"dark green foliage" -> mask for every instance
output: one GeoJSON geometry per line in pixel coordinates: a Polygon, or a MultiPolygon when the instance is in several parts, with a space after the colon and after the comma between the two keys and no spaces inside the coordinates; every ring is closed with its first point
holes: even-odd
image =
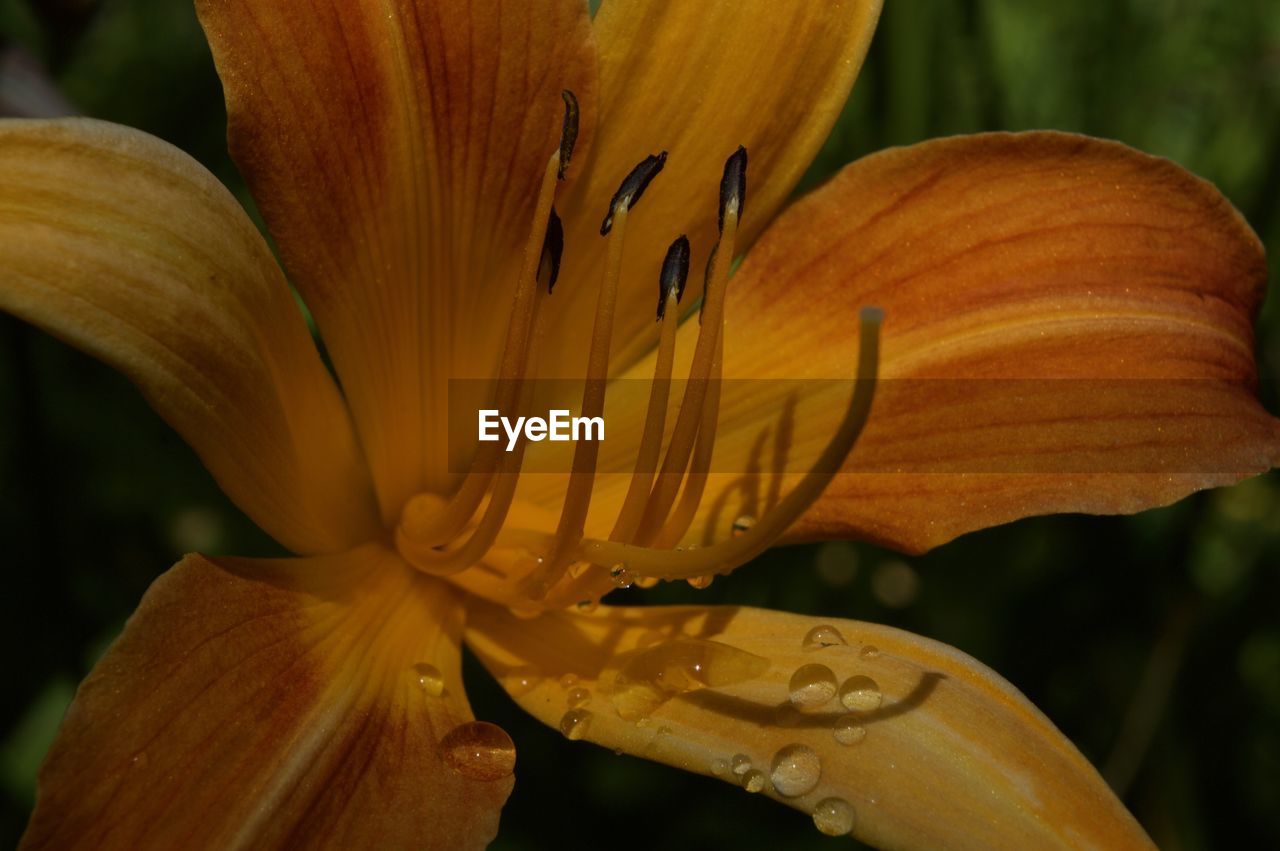
{"type": "MultiPolygon", "coordinates": [[[[1274,475],[1132,518],[1050,517],[972,535],[927,556],[907,560],[866,545],[829,545],[776,551],[703,592],[672,586],[621,595],[631,601],[740,603],[889,623],[953,644],[996,668],[1029,695],[1124,792],[1124,799],[1162,847],[1194,850],[1280,846],[1280,478],[1274,475]],[[912,575],[918,584],[908,604],[886,592],[912,575]]],[[[1023,0],[889,0],[869,60],[846,112],[804,184],[811,187],[863,152],[943,135],[993,129],[1057,128],[1110,137],[1174,159],[1220,186],[1274,250],[1280,245],[1280,4],[1268,0],[1088,0],[1064,4],[1023,0]]],[[[9,318],[0,316],[0,538],[4,546],[0,625],[6,683],[0,695],[0,844],[17,839],[32,800],[35,768],[75,687],[155,576],[186,550],[268,555],[277,549],[226,501],[189,451],[113,372],[9,318]]],[[[496,848],[597,847],[602,836],[618,847],[706,848],[849,847],[816,834],[807,817],[726,785],[562,739],[521,713],[474,664],[468,682],[477,714],[510,730],[520,749],[517,783],[496,848]]],[[[191,8],[174,0],[107,0],[101,3],[35,3],[52,12],[39,16],[20,0],[0,0],[0,38],[26,44],[49,62],[68,97],[85,113],[143,128],[190,151],[248,201],[226,154],[220,89],[191,8]]],[[[1276,410],[1275,376],[1280,373],[1280,288],[1272,261],[1272,291],[1258,336],[1265,399],[1276,410]]]]}

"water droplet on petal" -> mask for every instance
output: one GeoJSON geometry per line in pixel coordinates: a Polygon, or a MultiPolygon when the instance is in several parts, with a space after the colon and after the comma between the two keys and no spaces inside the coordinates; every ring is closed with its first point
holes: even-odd
{"type": "Polygon", "coordinates": [[[583,706],[591,700],[591,692],[585,688],[577,687],[570,690],[567,696],[567,703],[572,708],[577,708],[583,706]]]}
{"type": "Polygon", "coordinates": [[[818,649],[829,646],[846,645],[846,641],[840,632],[834,627],[830,625],[823,624],[814,627],[807,632],[802,642],[803,649],[818,649]]]}
{"type": "Polygon", "coordinates": [[[841,685],[839,694],[841,703],[848,709],[853,711],[864,712],[875,710],[881,705],[883,697],[878,685],[873,679],[864,675],[856,675],[848,679],[841,685]]]}
{"type": "Polygon", "coordinates": [[[512,670],[502,677],[502,681],[505,688],[513,697],[521,697],[532,691],[543,678],[539,671],[532,667],[519,667],[512,670]]]}
{"type": "Polygon", "coordinates": [[[731,537],[739,537],[749,531],[756,524],[756,518],[750,515],[742,515],[733,521],[731,532],[731,537]]]}
{"type": "Polygon", "coordinates": [[[458,725],[441,740],[441,753],[446,764],[455,771],[474,780],[491,781],[501,779],[511,775],[515,766],[516,752],[513,742],[502,728],[488,722],[474,721],[458,725]]]}
{"type": "Polygon", "coordinates": [[[849,834],[853,830],[854,818],[854,809],[846,800],[839,798],[826,798],[816,804],[812,814],[815,825],[821,833],[831,836],[840,836],[849,834]]]}
{"type": "Polygon", "coordinates": [[[580,740],[585,736],[590,726],[592,715],[588,710],[579,708],[570,710],[563,715],[560,721],[560,729],[564,736],[571,740],[580,740]]]}
{"type": "Polygon", "coordinates": [[[617,565],[610,570],[610,577],[614,585],[619,588],[629,588],[633,584],[634,580],[625,565],[617,565]]]}
{"type": "Polygon", "coordinates": [[[438,697],[444,693],[444,679],[438,668],[428,663],[420,663],[412,666],[412,670],[417,679],[418,684],[429,696],[438,697]]]}
{"type": "Polygon", "coordinates": [[[804,745],[794,744],[783,747],[775,754],[772,760],[770,778],[776,791],[786,797],[797,797],[812,791],[818,783],[821,772],[821,764],[818,755],[810,748],[804,745]]]}
{"type": "Polygon", "coordinates": [[[712,774],[718,777],[725,777],[730,773],[730,769],[728,761],[724,759],[715,759],[711,765],[712,774]]]}
{"type": "Polygon", "coordinates": [[[748,770],[742,777],[742,784],[744,789],[751,793],[757,793],[764,790],[766,779],[762,771],[756,770],[748,770]]]}
{"type": "Polygon", "coordinates": [[[861,649],[859,654],[862,659],[867,660],[877,658],[880,654],[880,650],[876,647],[872,645],[866,645],[861,649]]]}
{"type": "Polygon", "coordinates": [[[804,708],[815,708],[825,704],[835,697],[837,689],[837,679],[831,669],[822,664],[806,664],[797,669],[792,675],[789,685],[789,698],[792,704],[804,708]]]}
{"type": "Polygon", "coordinates": [[[660,581],[659,577],[651,576],[642,576],[634,578],[634,582],[635,586],[644,589],[655,587],[660,581]]]}
{"type": "Polygon", "coordinates": [[[703,575],[705,576],[691,577],[687,579],[687,583],[693,588],[699,590],[707,588],[714,581],[715,575],[703,575]]]}
{"type": "Polygon", "coordinates": [[[843,745],[853,745],[862,741],[866,735],[866,729],[859,724],[856,716],[849,715],[842,717],[836,721],[833,727],[833,734],[836,741],[843,745]]]}
{"type": "Polygon", "coordinates": [[[751,768],[752,763],[749,757],[740,753],[735,755],[731,759],[731,769],[734,774],[740,776],[745,775],[751,768]]]}

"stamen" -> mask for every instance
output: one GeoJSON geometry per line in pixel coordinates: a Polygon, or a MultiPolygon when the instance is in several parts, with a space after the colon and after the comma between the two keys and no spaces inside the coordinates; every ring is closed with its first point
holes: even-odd
{"type": "MultiPolygon", "coordinates": [[[[410,536],[403,520],[396,530],[396,546],[401,555],[419,570],[436,575],[447,575],[460,572],[478,563],[494,544],[504,529],[504,524],[511,507],[518,482],[528,441],[522,435],[515,447],[501,459],[495,477],[496,481],[483,515],[472,534],[461,546],[447,552],[410,536]]],[[[519,414],[531,413],[531,400],[535,381],[519,378],[519,414]]],[[[540,348],[541,330],[538,319],[542,297],[537,297],[534,302],[533,329],[533,358],[540,348]]]]}
{"type": "Polygon", "coordinates": [[[744,563],[765,550],[782,535],[821,494],[838,471],[862,432],[872,405],[878,369],[879,334],[884,314],[879,308],[863,308],[860,317],[859,355],[855,388],[845,416],[836,434],[810,470],[790,493],[741,534],[712,546],[680,550],[665,550],[601,540],[584,540],[578,554],[580,558],[602,566],[621,565],[632,574],[672,579],[696,577],[723,571],[744,563]]]}
{"type": "Polygon", "coordinates": [[[690,248],[687,236],[682,235],[670,246],[664,259],[659,281],[659,295],[657,309],[657,320],[662,320],[665,313],[667,302],[672,295],[677,303],[681,300],[688,276],[690,248]]]}
{"type": "Polygon", "coordinates": [[[608,211],[602,223],[600,233],[603,237],[609,234],[617,211],[624,205],[628,208],[634,207],[651,181],[664,167],[667,157],[667,152],[663,151],[657,155],[651,155],[634,167],[623,181],[611,200],[608,211]]]}
{"type": "Polygon", "coordinates": [[[562,90],[565,109],[562,125],[559,158],[558,179],[563,180],[570,163],[578,133],[580,113],[578,101],[571,90],[562,90]]]}
{"type": "MultiPolygon", "coordinates": [[[[552,284],[558,271],[559,250],[563,248],[563,230],[553,208],[556,181],[562,177],[575,143],[578,124],[578,102],[571,92],[564,90],[565,111],[559,147],[549,158],[542,178],[516,287],[514,305],[510,319],[495,392],[494,408],[508,411],[515,400],[515,380],[528,373],[527,369],[539,271],[550,249],[552,284]]],[[[459,490],[442,505],[439,495],[426,493],[412,497],[403,509],[397,533],[422,548],[441,546],[456,536],[472,518],[482,501],[499,462],[500,445],[493,443],[480,447],[473,458],[470,471],[459,490]]]]}
{"type": "MultiPolygon", "coordinates": [[[[678,493],[697,440],[703,446],[695,461],[695,475],[686,491],[685,508],[670,526],[670,534],[684,535],[680,523],[691,522],[706,479],[696,471],[708,469],[715,432],[714,420],[718,415],[718,394],[708,411],[707,398],[720,347],[720,339],[723,329],[723,307],[729,267],[734,254],[737,225],[745,196],[746,150],[741,147],[726,160],[719,199],[718,215],[722,230],[721,239],[713,249],[708,261],[700,317],[708,310],[715,320],[699,329],[689,380],[686,385],[673,435],[657,479],[642,509],[636,508],[645,488],[652,487],[653,473],[634,475],[609,541],[651,546],[668,525],[667,519],[678,493]]],[[[597,577],[586,573],[578,581],[559,591],[556,597],[583,593],[597,577]]],[[[663,399],[663,420],[651,447],[644,443],[650,433],[648,420],[642,439],[641,452],[657,452],[665,422],[666,399],[663,399]]],[[[657,455],[642,469],[651,471],[657,455]]]]}
{"type": "Polygon", "coordinates": [[[724,233],[726,211],[731,207],[740,213],[745,208],[746,186],[747,151],[745,147],[741,146],[726,161],[720,186],[720,202],[718,216],[718,226],[720,235],[724,233]]]}
{"type": "MultiPolygon", "coordinates": [[[[525,592],[531,598],[539,600],[562,575],[568,563],[570,552],[576,542],[581,540],[592,493],[599,446],[596,441],[582,441],[576,445],[566,494],[550,551],[525,582],[525,592]]],[[[605,274],[598,297],[581,405],[583,418],[602,416],[618,281],[621,276],[623,239],[630,201],[629,197],[624,199],[611,214],[613,227],[608,246],[605,274]]]]}
{"type": "Polygon", "coordinates": [[[678,326],[678,305],[687,281],[689,250],[688,238],[682,235],[668,250],[660,279],[660,296],[658,316],[661,323],[658,350],[645,421],[633,473],[624,502],[610,536],[610,540],[627,542],[631,541],[640,522],[649,494],[661,450],[670,390],[670,382],[674,359],[676,333],[678,326]]]}
{"type": "Polygon", "coordinates": [[[539,283],[545,282],[546,292],[550,295],[558,278],[564,246],[564,234],[562,222],[553,205],[550,211],[549,219],[537,276],[539,283]]]}
{"type": "MultiPolygon", "coordinates": [[[[621,274],[625,227],[629,212],[653,178],[662,170],[668,154],[664,151],[658,155],[647,157],[628,174],[611,200],[609,212],[601,228],[601,234],[609,235],[604,276],[598,297],[581,406],[583,418],[601,417],[603,413],[618,284],[621,274]]],[[[583,441],[576,444],[567,490],[550,552],[524,582],[526,594],[539,600],[564,574],[583,535],[598,462],[599,444],[595,441],[583,441]]]]}
{"type": "Polygon", "coordinates": [[[730,191],[722,190],[719,209],[723,232],[715,249],[704,288],[703,314],[707,319],[699,330],[692,364],[674,431],[655,486],[648,503],[636,537],[640,543],[651,543],[664,524],[674,502],[689,461],[700,422],[716,347],[723,323],[724,299],[729,269],[734,253],[736,234],[746,177],[740,171],[745,165],[745,149],[740,148],[727,160],[722,187],[728,184],[730,191]]]}
{"type": "Polygon", "coordinates": [[[707,262],[704,271],[704,296],[699,305],[698,316],[699,326],[703,321],[703,315],[706,305],[706,301],[705,294],[713,273],[719,249],[719,241],[712,248],[709,253],[707,262]]]}
{"type": "Polygon", "coordinates": [[[722,326],[717,342],[707,392],[690,467],[678,504],[654,543],[657,548],[672,548],[684,537],[694,520],[704,492],[711,463],[718,425],[721,388],[720,382],[722,370],[724,331],[722,326]]]}

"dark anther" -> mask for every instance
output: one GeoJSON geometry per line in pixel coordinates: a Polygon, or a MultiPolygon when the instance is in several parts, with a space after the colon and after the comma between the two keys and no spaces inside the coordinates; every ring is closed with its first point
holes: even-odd
{"type": "Polygon", "coordinates": [[[718,218],[719,233],[723,233],[725,214],[731,200],[736,201],[740,218],[745,205],[746,185],[747,152],[744,146],[740,146],[726,161],[721,182],[718,218]]]}
{"type": "Polygon", "coordinates": [[[563,180],[568,169],[578,133],[579,125],[579,105],[575,95],[568,89],[561,91],[565,106],[559,153],[558,179],[563,180]]]}
{"type": "Polygon", "coordinates": [[[600,230],[602,237],[610,232],[615,212],[620,204],[626,203],[629,208],[635,205],[651,181],[664,167],[668,152],[664,151],[657,155],[650,155],[637,165],[625,178],[611,200],[608,211],[600,230]]]}
{"type": "Polygon", "coordinates": [[[537,275],[539,281],[546,280],[548,295],[552,292],[558,277],[564,245],[564,233],[561,220],[554,207],[551,207],[549,219],[537,275]]]}
{"type": "Polygon", "coordinates": [[[656,319],[661,320],[664,315],[668,297],[673,294],[678,305],[682,297],[688,277],[690,254],[690,246],[687,236],[682,235],[672,243],[667,252],[662,267],[659,284],[659,294],[656,319]]]}

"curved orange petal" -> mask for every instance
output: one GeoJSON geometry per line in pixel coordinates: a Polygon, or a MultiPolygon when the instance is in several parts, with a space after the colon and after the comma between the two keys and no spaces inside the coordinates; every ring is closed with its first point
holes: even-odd
{"type": "Polygon", "coordinates": [[[881,380],[868,428],[825,494],[790,533],[794,538],[859,536],[911,551],[925,550],[963,533],[1030,515],[1060,512],[1129,513],[1267,470],[1280,460],[1280,424],[1257,403],[1252,324],[1267,282],[1263,248],[1240,216],[1214,188],[1171,163],[1110,142],[1057,133],[963,136],[883,152],[855,163],[786,213],[758,243],[729,285],[722,408],[712,482],[693,536],[699,540],[728,536],[733,518],[766,509],[768,491],[785,492],[828,439],[847,402],[852,382],[807,382],[853,375],[858,308],[875,305],[885,308],[881,380]],[[742,473],[764,470],[753,482],[742,473]]]}
{"type": "Polygon", "coordinates": [[[496,834],[499,809],[511,790],[514,751],[485,752],[467,775],[447,766],[440,739],[472,716],[462,690],[458,645],[463,613],[455,591],[419,577],[387,551],[371,546],[334,556],[282,561],[188,557],[155,582],[120,637],[81,686],[40,774],[37,805],[23,840],[23,848],[272,847],[323,844],[349,848],[482,847],[496,834]]]}
{"type": "Polygon", "coordinates": [[[85,119],[0,122],[0,242],[5,260],[0,276],[0,306],[125,372],[168,423],[192,446],[226,493],[268,533],[297,553],[333,552],[369,539],[380,528],[369,478],[341,397],[319,357],[295,301],[263,239],[233,197],[203,167],[164,142],[128,128],[85,119]]]}
{"type": "MultiPolygon", "coordinates": [[[[600,92],[597,131],[584,173],[563,204],[567,236],[562,286],[547,318],[561,329],[548,339],[581,339],[590,324],[603,263],[604,241],[597,232],[612,195],[630,169],[648,155],[667,149],[670,157],[630,222],[615,324],[615,356],[621,366],[656,344],[654,286],[666,247],[681,233],[692,241],[694,269],[701,269],[715,240],[720,180],[725,160],[741,144],[749,150],[748,201],[737,244],[744,249],[781,207],[827,136],[847,98],[871,40],[882,0],[842,0],[820,3],[779,3],[772,0],[705,0],[693,4],[661,0],[606,0],[593,22],[600,60],[600,92]]],[[[565,346],[546,355],[551,374],[579,376],[586,356],[583,346],[565,346]]]]}
{"type": "Polygon", "coordinates": [[[851,834],[878,847],[900,849],[1150,849],[1155,847],[1082,755],[1016,689],[976,661],[947,646],[891,628],[853,621],[820,619],[758,609],[721,607],[604,608],[592,615],[559,613],[524,622],[493,606],[479,604],[468,619],[466,642],[526,711],[569,736],[733,782],[811,814],[824,833],[851,834]]]}
{"type": "Polygon", "coordinates": [[[224,86],[228,108],[230,145],[280,250],[286,268],[316,317],[364,442],[385,518],[395,518],[404,500],[425,487],[444,489],[449,484],[444,425],[445,384],[452,369],[465,368],[469,377],[486,377],[494,369],[507,326],[507,312],[493,307],[509,302],[545,164],[558,145],[565,87],[576,92],[582,104],[582,155],[593,123],[594,56],[585,4],[579,0],[527,3],[399,0],[389,3],[336,3],[295,0],[265,4],[238,0],[200,0],[197,5],[224,86]]]}

